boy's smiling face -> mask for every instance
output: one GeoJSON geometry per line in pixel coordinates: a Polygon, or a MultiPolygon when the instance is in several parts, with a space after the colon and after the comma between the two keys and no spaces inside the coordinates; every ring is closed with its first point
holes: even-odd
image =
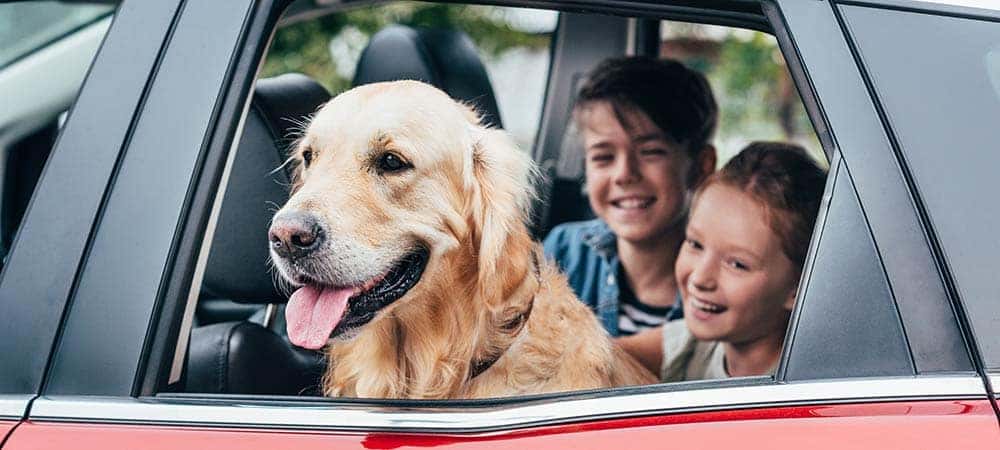
{"type": "Polygon", "coordinates": [[[685,321],[692,334],[700,340],[716,340],[738,345],[751,343],[765,337],[784,336],[795,297],[799,273],[782,250],[780,237],[773,231],[768,213],[760,202],[743,192],[722,183],[714,183],[703,190],[694,205],[687,228],[687,235],[676,263],[675,271],[683,299],[685,321]]]}
{"type": "Polygon", "coordinates": [[[695,162],[679,145],[673,142],[643,113],[634,110],[626,112],[627,120],[632,125],[628,131],[619,121],[608,101],[597,101],[584,107],[579,113],[579,122],[584,143],[587,193],[591,207],[595,214],[606,222],[618,237],[634,243],[642,243],[661,238],[668,231],[682,227],[688,206],[689,190],[693,183],[692,167],[695,162]]]}

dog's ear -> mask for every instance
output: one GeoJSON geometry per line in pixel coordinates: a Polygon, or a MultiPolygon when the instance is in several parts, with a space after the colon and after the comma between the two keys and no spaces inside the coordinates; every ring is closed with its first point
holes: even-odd
{"type": "Polygon", "coordinates": [[[520,284],[527,270],[531,270],[533,243],[527,227],[535,194],[535,184],[538,172],[529,154],[519,149],[509,136],[502,131],[474,125],[475,131],[471,154],[466,169],[472,176],[467,178],[473,194],[468,205],[473,232],[472,238],[477,252],[478,286],[480,293],[488,302],[494,304],[508,295],[520,284]]]}

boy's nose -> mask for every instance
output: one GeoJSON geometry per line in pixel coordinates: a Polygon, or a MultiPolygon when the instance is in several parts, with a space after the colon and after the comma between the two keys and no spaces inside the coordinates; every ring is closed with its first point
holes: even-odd
{"type": "Polygon", "coordinates": [[[633,183],[639,180],[641,177],[638,165],[638,159],[633,155],[627,153],[624,157],[620,159],[615,169],[615,182],[619,185],[625,185],[633,183]]]}

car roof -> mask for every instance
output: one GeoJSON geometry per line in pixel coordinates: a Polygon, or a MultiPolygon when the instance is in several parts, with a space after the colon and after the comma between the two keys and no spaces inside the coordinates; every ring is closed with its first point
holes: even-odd
{"type": "Polygon", "coordinates": [[[1000,10],[1000,0],[920,0],[921,2],[942,4],[946,5],[968,7],[984,9],[1000,10]]]}

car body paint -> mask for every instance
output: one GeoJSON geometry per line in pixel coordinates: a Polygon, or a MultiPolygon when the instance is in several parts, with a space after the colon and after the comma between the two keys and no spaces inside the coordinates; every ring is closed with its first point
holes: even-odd
{"type": "Polygon", "coordinates": [[[447,435],[259,429],[219,429],[196,427],[38,422],[23,423],[2,450],[33,450],[65,448],[80,450],[114,447],[118,448],[171,449],[188,447],[243,450],[285,448],[307,449],[448,447],[471,449],[526,448],[599,449],[627,447],[638,449],[662,448],[666,445],[679,448],[739,448],[744,449],[805,448],[815,449],[966,448],[994,448],[1000,436],[992,406],[987,399],[976,401],[934,401],[787,407],[683,414],[582,423],[503,432],[468,435],[447,435]]]}

